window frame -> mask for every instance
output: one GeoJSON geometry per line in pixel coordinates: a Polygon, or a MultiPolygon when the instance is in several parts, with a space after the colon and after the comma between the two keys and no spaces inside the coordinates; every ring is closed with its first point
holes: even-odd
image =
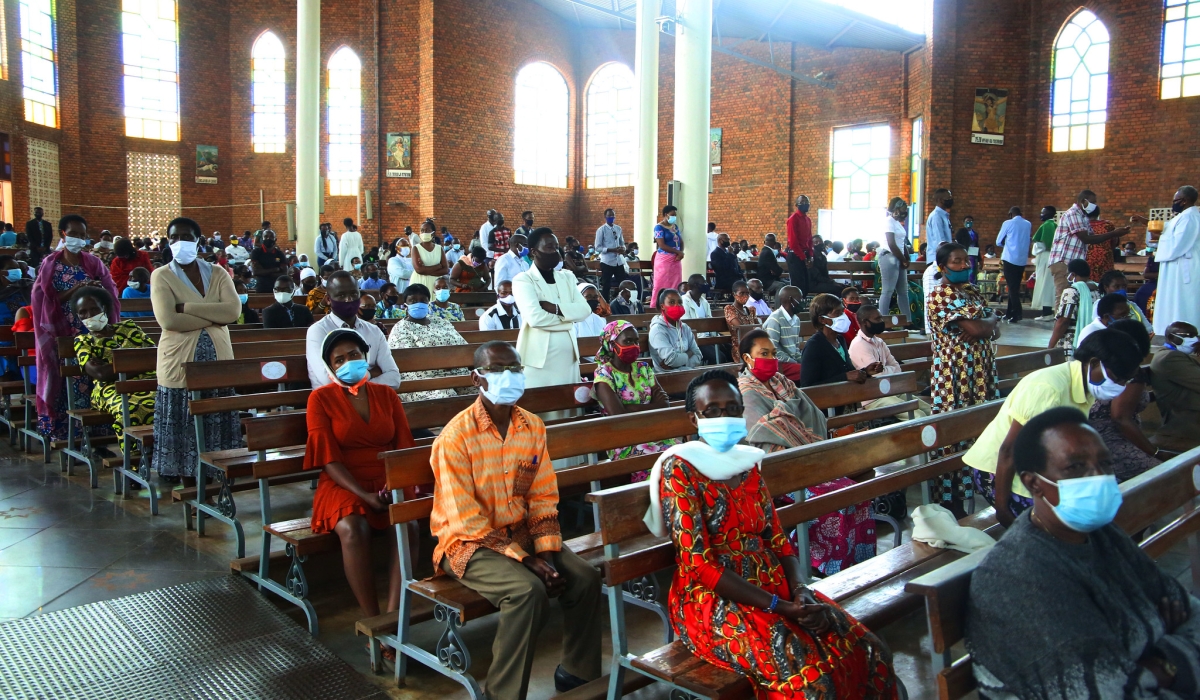
{"type": "Polygon", "coordinates": [[[326,81],[326,121],[327,147],[326,178],[329,196],[358,196],[362,175],[362,142],[364,113],[362,107],[362,61],[357,52],[347,45],[342,45],[332,52],[325,66],[326,81]],[[350,107],[340,103],[339,110],[355,110],[357,114],[357,131],[334,131],[335,124],[350,124],[350,118],[335,119],[335,101],[342,97],[344,93],[347,97],[354,92],[356,104],[350,107]],[[352,70],[357,76],[357,88],[344,87],[350,83],[350,76],[343,76],[346,81],[335,81],[334,70],[348,72],[352,70]],[[356,168],[335,171],[335,164],[350,163],[349,151],[353,148],[357,149],[356,168]],[[356,65],[352,68],[348,66],[334,66],[340,56],[352,56],[356,65]],[[344,150],[345,156],[334,157],[344,150]]]}
{"type": "Polygon", "coordinates": [[[611,61],[600,66],[592,75],[584,92],[585,128],[585,152],[584,157],[585,189],[601,189],[633,186],[636,170],[636,148],[637,144],[636,113],[637,88],[633,70],[625,64],[618,61],[611,61]],[[592,110],[593,99],[604,98],[611,90],[613,99],[622,100],[621,93],[628,92],[628,108],[618,106],[601,112],[592,110]],[[628,76],[628,86],[624,88],[614,86],[601,95],[594,95],[593,91],[602,80],[618,74],[622,77],[628,76]],[[599,172],[602,168],[594,162],[594,157],[601,147],[605,148],[608,159],[603,168],[610,172],[599,172]],[[606,119],[603,144],[594,140],[601,125],[596,123],[600,117],[606,119]],[[627,165],[621,162],[623,154],[627,157],[627,165]]]}
{"type": "Polygon", "coordinates": [[[18,7],[19,38],[21,42],[23,112],[25,121],[53,128],[60,128],[61,104],[57,42],[57,0],[19,0],[18,7]],[[43,32],[34,33],[37,28],[32,17],[33,12],[48,19],[47,44],[36,42],[43,32]],[[33,3],[48,4],[49,12],[42,12],[40,8],[34,8],[33,3]],[[44,62],[49,64],[50,72],[48,76],[44,74],[44,68],[36,70],[44,62]]]}
{"type": "Polygon", "coordinates": [[[285,153],[287,144],[286,115],[287,95],[286,48],[278,35],[273,30],[265,30],[255,40],[251,48],[251,71],[250,92],[251,116],[250,133],[252,150],[256,153],[285,153]],[[265,95],[259,92],[260,85],[270,90],[278,90],[278,100],[259,99],[271,96],[269,91],[265,95]],[[278,55],[260,56],[260,47],[270,47],[271,52],[278,46],[278,55]],[[259,125],[270,121],[273,134],[259,133],[259,125]],[[278,67],[258,67],[258,61],[278,61],[278,67]],[[267,75],[278,73],[279,80],[268,80],[267,75]],[[260,69],[264,75],[260,77],[260,69]]]}
{"type": "Polygon", "coordinates": [[[571,87],[564,73],[551,63],[544,61],[533,61],[521,67],[514,78],[513,141],[513,184],[564,189],[569,188],[571,183],[570,161],[571,115],[571,87]],[[555,75],[561,83],[562,112],[561,116],[563,131],[560,141],[556,136],[553,140],[545,135],[547,128],[557,128],[558,112],[550,113],[544,102],[557,99],[559,95],[537,96],[537,105],[522,99],[522,76],[532,69],[541,70],[541,66],[549,70],[544,76],[555,75]],[[522,116],[530,114],[529,109],[539,118],[529,123],[523,121],[522,116]],[[532,145],[532,156],[527,152],[532,145]],[[558,162],[561,158],[561,173],[558,162]]]}
{"type": "Polygon", "coordinates": [[[129,137],[178,142],[182,140],[181,107],[179,10],[177,0],[123,0],[121,15],[121,34],[123,85],[122,105],[125,119],[125,135],[129,137]],[[153,41],[160,44],[166,40],[163,35],[153,35],[154,26],[169,22],[173,30],[170,66],[166,65],[165,54],[149,55],[147,36],[154,36],[153,41]],[[147,22],[145,13],[128,11],[129,6],[137,6],[140,11],[140,4],[153,5],[160,11],[147,22]],[[143,100],[144,95],[164,96],[162,92],[168,86],[173,90],[173,110],[167,99],[143,100]],[[134,33],[130,31],[132,18],[145,23],[151,34],[134,33]],[[172,18],[161,17],[161,10],[168,1],[172,10],[172,18]],[[139,63],[129,63],[130,57],[144,59],[139,63]]]}
{"type": "Polygon", "coordinates": [[[1164,100],[1200,96],[1200,0],[1163,0],[1162,41],[1160,53],[1159,99],[1164,100]],[[1178,38],[1178,56],[1172,55],[1168,62],[1168,53],[1176,47],[1170,46],[1178,38]],[[1188,45],[1189,35],[1195,33],[1192,39],[1195,43],[1188,45]],[[1178,30],[1179,37],[1173,37],[1174,31],[1178,30]],[[1194,32],[1189,31],[1189,25],[1195,28],[1194,32]]]}
{"type": "Polygon", "coordinates": [[[1070,15],[1056,34],[1051,48],[1048,150],[1052,153],[1063,153],[1104,149],[1105,144],[1109,99],[1112,38],[1106,24],[1096,12],[1081,7],[1070,15]],[[1074,51],[1075,65],[1068,76],[1059,78],[1060,52],[1074,51]],[[1092,72],[1092,67],[1087,65],[1089,53],[1103,45],[1104,72],[1092,72]],[[1075,77],[1081,69],[1087,74],[1087,90],[1079,97],[1080,91],[1075,89],[1075,77]],[[1075,45],[1085,33],[1090,46],[1081,53],[1075,45]],[[1091,29],[1098,26],[1105,36],[1103,41],[1094,40],[1091,29]],[[1071,40],[1062,46],[1074,26],[1078,28],[1071,40]],[[1094,94],[1102,84],[1103,90],[1102,100],[1094,94]],[[1086,15],[1092,18],[1081,24],[1078,20],[1086,15]],[[1070,91],[1065,98],[1061,98],[1063,87],[1070,91]],[[1081,102],[1087,109],[1077,109],[1081,102]]]}

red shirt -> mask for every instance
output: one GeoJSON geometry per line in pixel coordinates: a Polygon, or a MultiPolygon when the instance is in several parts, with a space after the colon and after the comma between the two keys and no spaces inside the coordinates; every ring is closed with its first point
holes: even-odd
{"type": "Polygon", "coordinates": [[[810,259],[813,255],[812,232],[812,223],[806,214],[797,210],[787,219],[787,236],[788,248],[802,260],[810,259]]]}
{"type": "Polygon", "coordinates": [[[110,264],[110,271],[115,288],[121,293],[127,285],[129,276],[133,269],[141,267],[153,272],[154,267],[146,251],[138,250],[132,259],[126,260],[118,256],[114,256],[110,264]]]}

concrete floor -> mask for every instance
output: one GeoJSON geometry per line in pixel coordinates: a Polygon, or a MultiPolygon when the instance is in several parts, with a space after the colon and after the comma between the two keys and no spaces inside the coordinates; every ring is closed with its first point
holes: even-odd
{"type": "MultiPolygon", "coordinates": [[[[150,516],[147,498],[139,495],[126,500],[112,494],[111,479],[101,478],[101,489],[89,489],[83,468],[73,478],[59,473],[57,461],[47,465],[10,448],[0,439],[0,621],[34,615],[208,577],[227,575],[234,548],[231,529],[209,520],[205,538],[184,530],[182,507],[162,498],[160,516],[150,516]]],[[[337,555],[312,559],[307,567],[321,626],[320,640],[365,675],[370,675],[364,639],[354,637],[353,626],[360,613],[343,577],[337,555]]],[[[878,632],[894,651],[896,670],[915,699],[936,698],[923,613],[916,613],[878,632]]],[[[410,664],[407,687],[392,688],[390,674],[371,677],[397,699],[467,698],[461,686],[417,664],[410,664]]],[[[552,674],[558,660],[563,618],[557,605],[539,645],[529,697],[546,698],[553,695],[552,674]]],[[[1005,354],[1046,346],[1051,324],[1028,321],[1002,327],[1001,351],[1005,354]]],[[[643,651],[662,645],[662,628],[658,618],[648,611],[628,606],[631,651],[643,651]]],[[[491,659],[490,644],[497,620],[495,616],[468,623],[463,635],[472,652],[476,674],[483,677],[491,659]]],[[[276,521],[309,514],[312,493],[305,483],[271,489],[276,521]]],[[[239,516],[247,529],[247,552],[259,550],[257,498],[250,491],[237,496],[239,516]]],[[[1190,563],[1183,549],[1166,555],[1159,564],[1191,588],[1190,563]]],[[[415,628],[416,642],[431,649],[441,631],[432,622],[415,628]]],[[[639,700],[669,697],[665,688],[652,686],[630,696],[639,700]]],[[[890,533],[879,532],[881,550],[890,547],[890,533]]],[[[303,619],[291,605],[279,604],[299,622],[303,619]]],[[[919,491],[910,488],[910,505],[919,505],[919,491]]],[[[611,650],[606,614],[604,650],[611,650]]]]}

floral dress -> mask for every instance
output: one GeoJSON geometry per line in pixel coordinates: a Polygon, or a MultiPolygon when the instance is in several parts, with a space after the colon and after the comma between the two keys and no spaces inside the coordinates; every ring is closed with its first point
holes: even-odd
{"type": "MultiPolygon", "coordinates": [[[[1112,400],[1097,400],[1092,406],[1089,412],[1089,425],[1099,433],[1111,454],[1114,472],[1119,482],[1124,482],[1160,464],[1160,460],[1146,453],[1122,435],[1117,423],[1113,420],[1111,412],[1112,400]]],[[[1140,414],[1149,406],[1149,392],[1145,389],[1147,378],[1140,373],[1130,384],[1136,389],[1139,383],[1142,388],[1141,398],[1135,409],[1134,421],[1141,426],[1140,414]]]]}
{"type": "Polygon", "coordinates": [[[430,303],[430,312],[433,317],[437,317],[452,323],[464,321],[465,317],[459,305],[453,302],[448,302],[445,308],[439,306],[435,303],[430,303]]]}
{"type": "MultiPolygon", "coordinates": [[[[89,332],[75,338],[74,345],[79,364],[84,365],[94,360],[101,364],[111,364],[113,360],[113,349],[154,347],[154,341],[131,319],[117,323],[112,337],[97,336],[89,332]]],[[[113,428],[119,439],[123,440],[121,395],[116,392],[114,383],[94,380],[90,398],[92,409],[109,413],[114,419],[113,428]]],[[[154,416],[155,391],[129,393],[129,417],[131,426],[152,425],[154,416]]],[[[131,378],[137,380],[154,378],[156,373],[152,371],[131,378]]]]}
{"type": "MultiPolygon", "coordinates": [[[[91,377],[84,373],[77,377],[66,377],[64,381],[71,382],[75,405],[69,405],[66,389],[57,397],[52,415],[38,415],[38,429],[44,435],[49,435],[55,440],[65,440],[67,435],[67,411],[71,409],[89,409],[93,382],[91,377]]],[[[70,266],[60,258],[55,264],[51,272],[53,285],[56,291],[65,291],[73,287],[78,283],[91,279],[82,266],[70,266]]],[[[75,314],[68,301],[60,304],[57,313],[62,314],[69,322],[76,336],[86,334],[87,330],[75,314]]],[[[92,429],[92,433],[96,434],[101,429],[92,429]]]]}
{"type": "MultiPolygon", "coordinates": [[[[456,345],[465,345],[466,341],[449,322],[431,314],[428,318],[428,324],[424,325],[408,320],[399,321],[393,327],[388,338],[388,346],[393,349],[432,348],[456,345]]],[[[445,398],[473,392],[465,388],[460,391],[453,388],[445,388],[410,392],[401,394],[402,401],[406,402],[445,398]]],[[[468,375],[467,369],[437,369],[401,372],[401,383],[416,380],[468,375]]]]}
{"type": "MultiPolygon", "coordinates": [[[[593,398],[597,398],[596,385],[605,384],[613,390],[623,405],[646,405],[652,401],[655,388],[657,384],[651,362],[646,360],[639,360],[632,364],[629,374],[616,370],[609,362],[602,362],[595,370],[592,394],[593,398]]],[[[626,459],[637,456],[660,453],[683,441],[673,438],[661,441],[636,444],[610,451],[609,458],[613,460],[626,459]]],[[[631,482],[645,481],[649,472],[644,470],[632,474],[631,482]]],[[[601,414],[608,414],[601,404],[601,414]]]]}
{"type": "MultiPolygon", "coordinates": [[[[1090,270],[1090,279],[1098,283],[1103,275],[1114,268],[1114,259],[1111,240],[1098,244],[1089,244],[1087,248],[1087,260],[1090,270]]],[[[1115,226],[1110,222],[1105,220],[1090,221],[1091,233],[1095,235],[1102,235],[1110,233],[1115,230],[1115,226]]]]}
{"type": "MultiPolygon", "coordinates": [[[[967,340],[954,322],[958,320],[981,320],[988,307],[981,293],[972,285],[963,285],[961,290],[943,282],[932,290],[927,305],[928,317],[932,335],[933,361],[931,369],[932,413],[943,413],[979,404],[999,398],[994,346],[989,339],[967,340]]],[[[974,470],[965,466],[958,472],[945,474],[932,481],[933,503],[944,504],[954,500],[970,500],[974,493],[974,470]]],[[[961,442],[957,449],[949,448],[948,452],[962,451],[969,447],[969,442],[961,442]]]]}
{"type": "Polygon", "coordinates": [[[784,616],[722,599],[713,589],[726,569],[768,592],[790,600],[791,592],[780,558],[798,555],[784,532],[757,467],[750,470],[736,487],[710,480],[677,456],[664,465],[660,490],[664,516],[678,557],[667,606],[675,632],[691,652],[709,663],[750,677],[759,699],[801,698],[813,700],[897,698],[897,690],[889,651],[869,630],[826,597],[814,592],[818,600],[832,606],[832,627],[819,637],[784,616]]]}

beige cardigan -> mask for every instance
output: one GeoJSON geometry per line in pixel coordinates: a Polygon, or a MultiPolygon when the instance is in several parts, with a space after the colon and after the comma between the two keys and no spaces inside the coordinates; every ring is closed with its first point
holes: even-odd
{"type": "Polygon", "coordinates": [[[218,360],[234,359],[227,325],[237,322],[242,307],[231,277],[224,269],[214,265],[206,295],[200,297],[176,275],[169,264],[154,270],[151,276],[151,298],[154,315],[163,331],[157,347],[157,377],[159,385],[166,388],[186,388],[183,364],[193,360],[201,330],[206,330],[215,346],[218,360]],[[176,304],[184,304],[184,313],[176,313],[176,304]]]}

